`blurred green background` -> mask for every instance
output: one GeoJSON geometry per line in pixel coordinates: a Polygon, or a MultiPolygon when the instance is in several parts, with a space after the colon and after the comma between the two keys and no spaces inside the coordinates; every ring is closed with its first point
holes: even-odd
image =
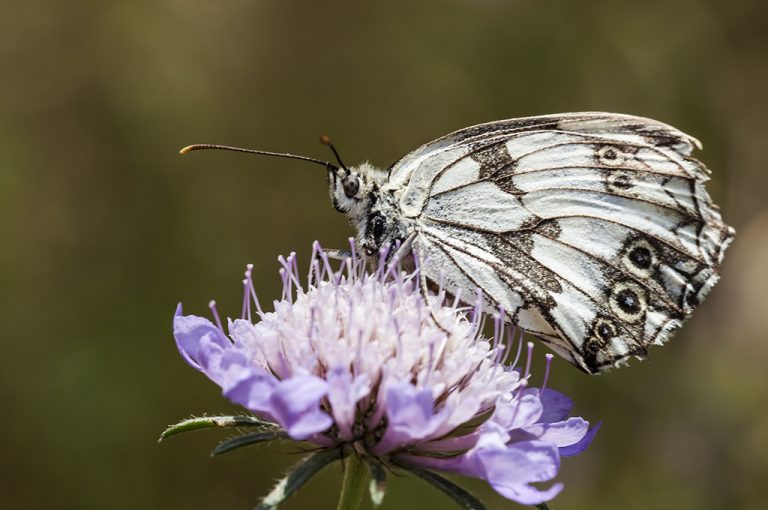
{"type": "MultiPolygon", "coordinates": [[[[222,435],[201,432],[159,445],[155,441],[165,425],[193,414],[235,410],[220,397],[218,388],[182,362],[171,339],[171,315],[179,299],[190,313],[206,313],[208,298],[216,297],[223,312],[238,313],[242,267],[252,261],[262,299],[278,297],[277,255],[295,250],[305,262],[314,238],[331,247],[343,247],[351,230],[329,205],[323,171],[309,164],[226,153],[197,153],[181,159],[175,151],[192,142],[217,142],[330,158],[316,137],[330,133],[347,161],[387,165],[422,143],[460,127],[496,119],[564,111],[607,110],[656,117],[701,138],[706,150],[699,156],[715,171],[709,189],[739,234],[723,268],[723,280],[695,316],[667,347],[654,350],[650,361],[601,377],[588,377],[557,361],[551,385],[574,395],[578,414],[606,423],[590,451],[564,463],[561,476],[567,488],[552,506],[557,509],[764,508],[768,475],[767,341],[768,181],[764,153],[768,132],[768,8],[764,1],[658,0],[641,2],[536,0],[328,2],[156,0],[110,1],[5,0],[0,25],[0,304],[2,322],[0,507],[6,508],[251,508],[296,456],[288,447],[260,447],[212,460],[206,454],[222,435]]],[[[394,477],[383,508],[444,508],[449,500],[416,480],[394,477]]],[[[286,508],[335,508],[341,474],[331,468],[290,502],[286,508]]],[[[516,507],[479,483],[469,483],[493,509],[516,507]]]]}

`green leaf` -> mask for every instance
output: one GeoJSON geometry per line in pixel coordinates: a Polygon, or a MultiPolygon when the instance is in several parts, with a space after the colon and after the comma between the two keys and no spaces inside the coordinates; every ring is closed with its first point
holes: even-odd
{"type": "Polygon", "coordinates": [[[344,455],[340,449],[337,448],[332,450],[322,450],[302,460],[286,477],[279,481],[275,487],[262,501],[259,505],[256,510],[270,510],[275,508],[297,491],[315,475],[330,463],[341,459],[344,455]]]}
{"type": "Polygon", "coordinates": [[[465,510],[486,510],[485,506],[476,498],[466,490],[449,480],[433,472],[411,466],[406,467],[402,466],[407,470],[423,479],[446,494],[465,510]]]}
{"type": "Polygon", "coordinates": [[[225,427],[257,427],[271,429],[275,429],[278,425],[255,418],[257,417],[241,415],[243,416],[215,416],[194,418],[186,419],[168,427],[161,435],[158,441],[158,443],[169,437],[184,432],[208,428],[225,427]]]}
{"type": "Polygon", "coordinates": [[[539,510],[550,510],[550,508],[547,503],[541,503],[534,506],[539,510]]]}
{"type": "Polygon", "coordinates": [[[267,430],[245,435],[238,436],[221,442],[214,449],[211,453],[211,456],[217,456],[245,446],[271,441],[280,438],[284,438],[288,437],[284,431],[280,430],[267,430]]]}
{"type": "Polygon", "coordinates": [[[369,487],[370,497],[374,507],[378,507],[382,502],[385,495],[387,484],[387,473],[384,467],[379,462],[372,460],[366,464],[368,464],[370,475],[369,487]]]}

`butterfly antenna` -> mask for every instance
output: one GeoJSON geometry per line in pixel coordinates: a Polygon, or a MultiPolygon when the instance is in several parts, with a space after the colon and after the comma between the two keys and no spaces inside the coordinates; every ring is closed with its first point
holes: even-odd
{"type": "Polygon", "coordinates": [[[190,152],[198,150],[223,150],[248,153],[252,154],[269,156],[306,161],[322,165],[328,169],[335,171],[339,169],[337,166],[329,162],[309,157],[285,153],[272,152],[214,144],[193,144],[180,149],[179,154],[184,155],[190,152]]]}
{"type": "Polygon", "coordinates": [[[349,172],[348,168],[343,162],[338,152],[331,141],[330,137],[326,135],[321,135],[320,140],[321,143],[327,146],[331,149],[339,164],[343,169],[349,172]]]}

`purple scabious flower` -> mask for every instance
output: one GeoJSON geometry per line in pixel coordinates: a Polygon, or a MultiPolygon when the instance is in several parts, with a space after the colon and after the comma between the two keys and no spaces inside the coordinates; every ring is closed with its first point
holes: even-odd
{"type": "MultiPolygon", "coordinates": [[[[421,290],[417,271],[409,274],[397,264],[384,262],[386,255],[371,273],[366,262],[354,256],[344,258],[336,269],[326,253],[315,242],[306,287],[301,284],[295,253],[280,259],[283,293],[271,313],[263,310],[255,293],[249,266],[245,273],[243,306],[240,318],[227,320],[226,331],[213,301],[210,305],[214,320],[183,314],[180,304],[174,318],[174,336],[183,359],[221,387],[225,397],[249,410],[254,416],[197,418],[173,426],[163,435],[206,426],[254,426],[259,432],[225,441],[213,453],[220,453],[248,444],[278,438],[300,441],[327,455],[311,471],[352,453],[370,466],[375,480],[381,481],[387,468],[414,472],[457,499],[458,486],[434,473],[440,471],[484,479],[502,496],[529,506],[549,501],[563,489],[561,482],[542,486],[556,477],[562,457],[578,454],[586,448],[597,429],[580,417],[569,417],[572,401],[563,394],[545,387],[552,355],[548,355],[542,388],[530,387],[533,344],[528,343],[526,363],[518,368],[523,338],[503,322],[503,309],[491,317],[483,312],[482,296],[478,296],[474,308],[461,305],[461,295],[448,298],[444,289],[428,297],[421,290]],[[483,326],[490,317],[495,325],[493,338],[483,338],[483,326]],[[507,357],[516,350],[515,360],[507,365],[507,357]]],[[[262,508],[272,508],[289,495],[290,475],[263,501],[262,508]]]]}

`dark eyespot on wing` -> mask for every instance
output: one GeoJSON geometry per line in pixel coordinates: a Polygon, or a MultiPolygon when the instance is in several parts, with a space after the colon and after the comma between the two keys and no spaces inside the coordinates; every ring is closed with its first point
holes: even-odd
{"type": "Polygon", "coordinates": [[[653,258],[651,253],[648,248],[640,246],[634,248],[629,252],[628,257],[632,264],[639,269],[648,269],[651,267],[653,258]]]}

